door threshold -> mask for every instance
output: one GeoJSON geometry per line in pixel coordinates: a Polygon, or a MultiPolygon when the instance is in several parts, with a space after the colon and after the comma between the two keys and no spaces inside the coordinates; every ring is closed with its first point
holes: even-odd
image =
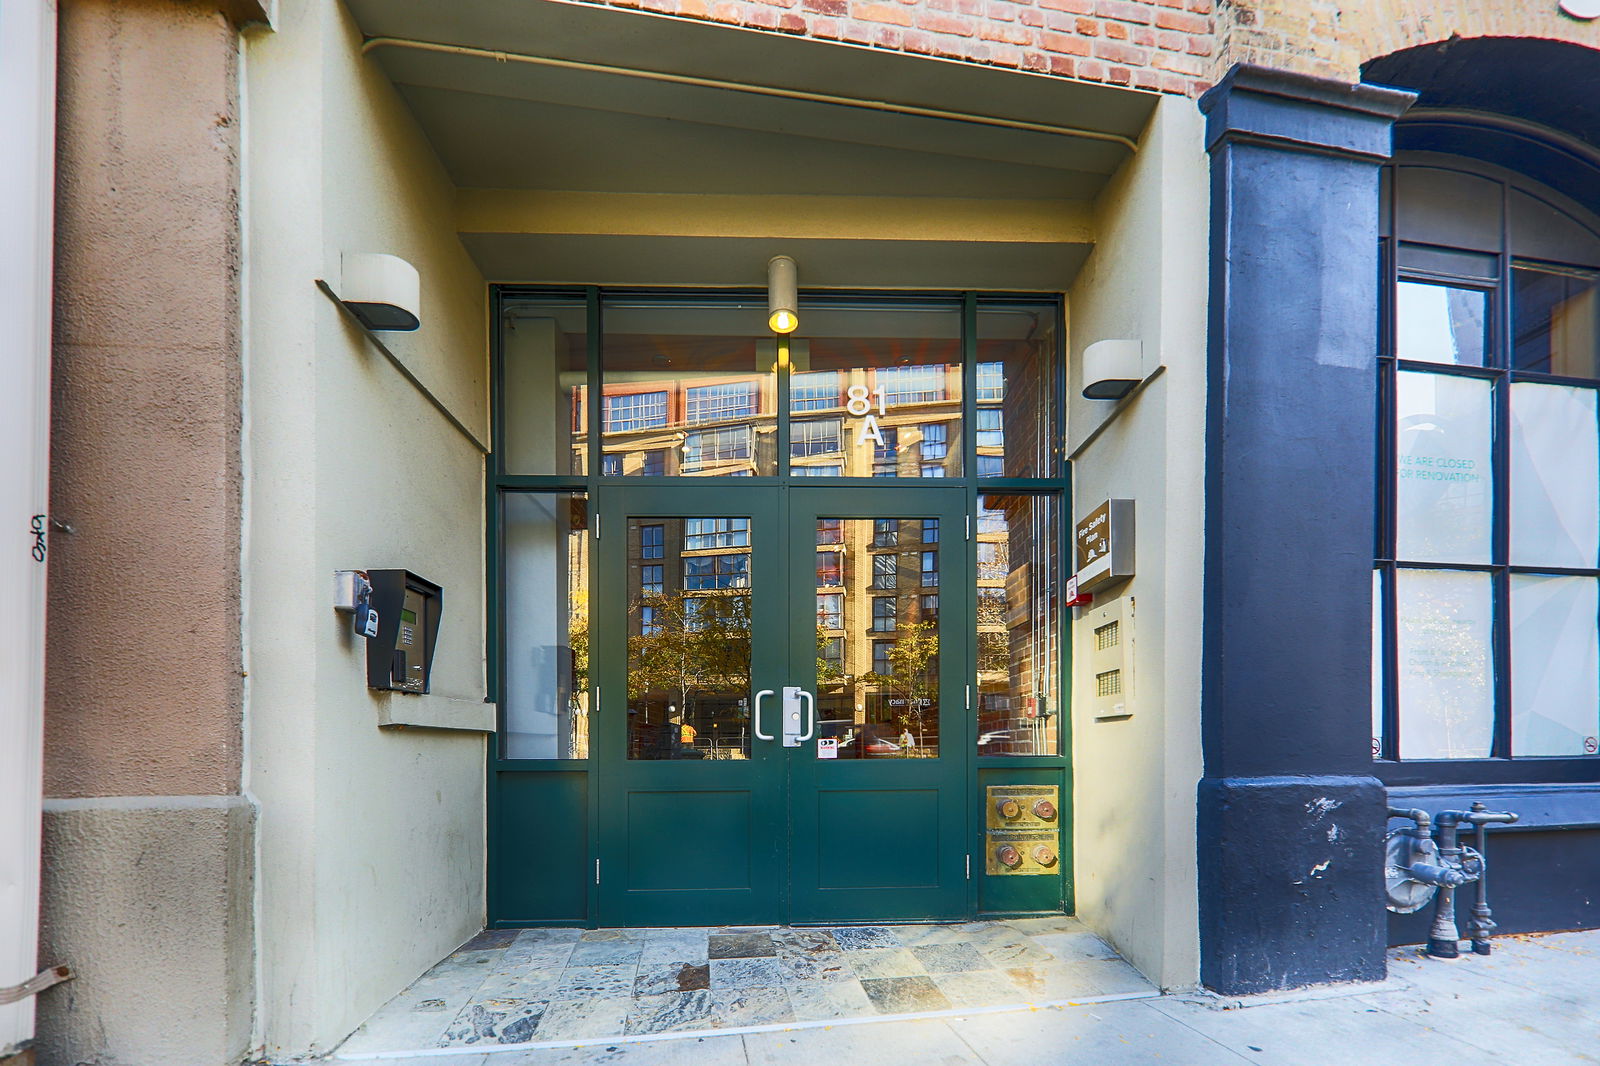
{"type": "Polygon", "coordinates": [[[409,1059],[494,1054],[498,1053],[591,1048],[601,1045],[614,1046],[778,1032],[789,1032],[912,1021],[971,1017],[1050,1009],[1054,1010],[1116,1002],[1158,999],[1163,994],[1158,990],[1093,995],[1067,999],[904,1013],[670,1032],[529,1042],[489,1046],[477,1045],[374,1052],[334,1054],[326,1062],[403,1062],[409,1059]]]}

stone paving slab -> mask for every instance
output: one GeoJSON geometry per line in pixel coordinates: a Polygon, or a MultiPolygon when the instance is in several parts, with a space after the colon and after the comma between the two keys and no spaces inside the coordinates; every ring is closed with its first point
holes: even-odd
{"type": "Polygon", "coordinates": [[[340,1056],[502,1047],[508,1045],[760,1026],[1019,1005],[1124,992],[1155,992],[1152,986],[1074,918],[1053,918],[943,925],[712,929],[493,930],[482,933],[442,961],[368,1020],[338,1051],[340,1056]]]}

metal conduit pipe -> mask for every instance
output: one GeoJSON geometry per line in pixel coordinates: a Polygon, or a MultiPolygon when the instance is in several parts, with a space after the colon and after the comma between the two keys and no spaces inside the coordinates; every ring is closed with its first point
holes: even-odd
{"type": "Polygon", "coordinates": [[[612,75],[665,83],[715,89],[785,99],[1048,134],[1117,144],[1131,153],[1138,152],[1138,143],[1123,135],[1088,129],[886,101],[816,92],[619,66],[391,37],[371,37],[362,44],[362,54],[367,55],[381,48],[396,48],[487,59],[497,62],[511,62],[546,67],[612,75]]]}
{"type": "Polygon", "coordinates": [[[1460,935],[1455,920],[1454,889],[1475,882],[1476,896],[1469,925],[1472,950],[1479,955],[1491,954],[1489,935],[1496,927],[1487,901],[1485,852],[1487,827],[1491,824],[1509,824],[1518,821],[1517,813],[1488,811],[1482,802],[1474,802],[1468,811],[1445,810],[1433,817],[1421,809],[1388,808],[1388,817],[1409,819],[1416,824],[1389,832],[1385,852],[1385,877],[1389,910],[1403,914],[1418,911],[1431,899],[1436,904],[1426,952],[1436,958],[1458,958],[1460,935]],[[1477,848],[1461,845],[1458,832],[1463,823],[1477,828],[1477,848]]]}

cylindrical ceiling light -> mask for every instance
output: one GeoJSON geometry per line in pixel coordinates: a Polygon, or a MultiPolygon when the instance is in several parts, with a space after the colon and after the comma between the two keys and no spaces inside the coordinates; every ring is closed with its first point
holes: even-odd
{"type": "Polygon", "coordinates": [[[779,255],[770,259],[768,264],[769,328],[774,332],[781,335],[792,333],[798,327],[797,300],[797,265],[791,257],[779,255]]]}

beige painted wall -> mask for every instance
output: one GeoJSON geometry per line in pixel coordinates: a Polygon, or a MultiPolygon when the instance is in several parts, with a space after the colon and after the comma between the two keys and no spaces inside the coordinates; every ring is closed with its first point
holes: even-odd
{"type": "Polygon", "coordinates": [[[1074,855],[1078,915],[1163,988],[1190,987],[1198,982],[1194,790],[1200,775],[1200,667],[1207,246],[1207,161],[1202,147],[1202,120],[1192,100],[1164,98],[1134,157],[1098,199],[1096,247],[1070,290],[1069,447],[1076,449],[1116,405],[1081,398],[1081,355],[1085,345],[1101,339],[1132,338],[1143,341],[1146,373],[1161,365],[1166,370],[1127,404],[1074,465],[1074,522],[1107,497],[1136,500],[1136,577],[1096,595],[1097,605],[1111,596],[1128,597],[1134,620],[1133,715],[1099,722],[1087,711],[1088,625],[1074,623],[1074,855]]]}
{"type": "Polygon", "coordinates": [[[250,35],[246,48],[247,386],[246,609],[248,788],[260,804],[259,1035],[267,1055],[282,1056],[329,1049],[393,993],[482,926],[484,909],[484,735],[478,732],[379,728],[381,711],[401,719],[483,716],[483,467],[478,451],[427,403],[312,284],[320,277],[338,289],[341,253],[370,250],[400,255],[420,269],[423,329],[386,338],[405,364],[486,441],[486,286],[454,236],[452,187],[387,80],[358,54],[359,35],[333,0],[283,0],[274,32],[250,35]],[[444,586],[445,608],[430,697],[378,696],[365,688],[365,647],[330,605],[334,569],[406,567],[444,586]]]}

